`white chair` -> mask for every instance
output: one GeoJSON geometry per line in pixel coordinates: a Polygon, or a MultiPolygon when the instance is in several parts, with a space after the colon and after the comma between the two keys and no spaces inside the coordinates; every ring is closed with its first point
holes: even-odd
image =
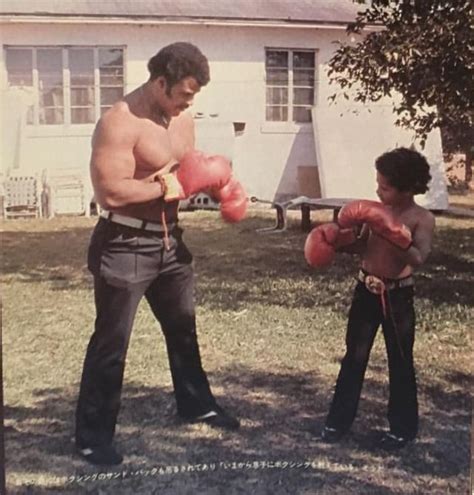
{"type": "Polygon", "coordinates": [[[86,177],[83,170],[78,167],[65,167],[65,168],[46,170],[43,171],[43,183],[45,210],[49,219],[58,214],[76,214],[90,216],[90,203],[92,199],[92,194],[86,177]]]}
{"type": "Polygon", "coordinates": [[[33,217],[38,218],[42,216],[42,207],[40,182],[35,175],[17,175],[13,176],[9,176],[5,179],[3,184],[4,192],[3,213],[5,219],[23,217],[33,217]]]}

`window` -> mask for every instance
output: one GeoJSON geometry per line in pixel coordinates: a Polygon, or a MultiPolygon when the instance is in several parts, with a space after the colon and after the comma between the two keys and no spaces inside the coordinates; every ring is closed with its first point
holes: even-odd
{"type": "Polygon", "coordinates": [[[39,124],[60,124],[64,123],[64,92],[62,62],[62,49],[38,49],[36,54],[37,58],[38,90],[39,101],[38,110],[39,124]]]}
{"type": "Polygon", "coordinates": [[[9,86],[29,88],[33,91],[35,103],[28,109],[27,124],[36,125],[87,124],[93,123],[124,94],[124,65],[123,48],[111,47],[6,47],[6,64],[9,86]]]}
{"type": "Polygon", "coordinates": [[[315,52],[307,50],[267,49],[265,65],[266,73],[266,121],[285,121],[301,123],[311,122],[311,109],[314,105],[315,87],[315,52]]]}
{"type": "Polygon", "coordinates": [[[70,81],[70,94],[71,124],[84,123],[90,123],[95,121],[95,93],[94,70],[94,50],[91,48],[76,48],[68,50],[70,81]]]}
{"type": "Polygon", "coordinates": [[[101,92],[100,93],[100,104],[102,113],[113,105],[118,100],[123,96],[123,51],[120,49],[109,48],[111,49],[99,49],[99,61],[100,83],[101,92]]]}

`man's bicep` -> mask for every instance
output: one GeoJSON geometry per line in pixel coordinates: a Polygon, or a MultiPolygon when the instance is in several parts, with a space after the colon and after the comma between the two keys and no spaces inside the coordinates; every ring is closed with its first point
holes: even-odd
{"type": "Polygon", "coordinates": [[[135,167],[133,153],[127,149],[116,148],[112,149],[105,147],[93,153],[91,164],[92,175],[99,180],[116,181],[126,179],[131,179],[134,177],[135,167]]]}
{"type": "Polygon", "coordinates": [[[135,170],[135,161],[133,153],[133,143],[128,134],[118,128],[114,132],[107,126],[103,126],[96,135],[94,141],[91,162],[91,167],[92,175],[99,180],[109,180],[113,181],[133,178],[135,170]]]}

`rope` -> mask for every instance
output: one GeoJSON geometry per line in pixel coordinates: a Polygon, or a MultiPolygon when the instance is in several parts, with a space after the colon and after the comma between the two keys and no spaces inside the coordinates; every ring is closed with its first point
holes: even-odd
{"type": "Polygon", "coordinates": [[[169,251],[170,249],[169,237],[168,228],[166,221],[165,205],[164,204],[161,213],[161,219],[164,231],[164,242],[166,250],[169,251]]]}

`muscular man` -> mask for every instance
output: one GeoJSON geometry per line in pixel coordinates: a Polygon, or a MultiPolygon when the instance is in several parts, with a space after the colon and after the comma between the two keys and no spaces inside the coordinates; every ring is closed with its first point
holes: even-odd
{"type": "MultiPolygon", "coordinates": [[[[179,187],[180,192],[176,195],[176,182],[183,179],[183,173],[197,174],[202,185],[216,192],[216,197],[229,178],[226,164],[209,163],[203,154],[194,153],[194,129],[192,117],[183,112],[192,104],[194,95],[209,81],[208,59],[194,46],[187,43],[175,43],[163,48],[148,63],[150,79],[121,100],[102,116],[95,130],[92,143],[91,174],[96,198],[103,210],[93,233],[88,254],[88,266],[94,277],[96,313],[95,330],[90,340],[85,359],[76,414],[76,444],[80,455],[93,464],[120,464],[123,458],[112,445],[119,407],[126,354],[135,313],[141,298],[145,296],[165,336],[178,413],[185,421],[203,421],[212,426],[233,429],[239,427],[239,422],[217,405],[201,363],[195,325],[192,257],[182,240],[182,231],[178,226],[178,199],[191,187],[179,187]],[[186,167],[180,176],[174,175],[175,164],[186,161],[186,167]]],[[[196,187],[195,174],[190,181],[196,187]]]]}

